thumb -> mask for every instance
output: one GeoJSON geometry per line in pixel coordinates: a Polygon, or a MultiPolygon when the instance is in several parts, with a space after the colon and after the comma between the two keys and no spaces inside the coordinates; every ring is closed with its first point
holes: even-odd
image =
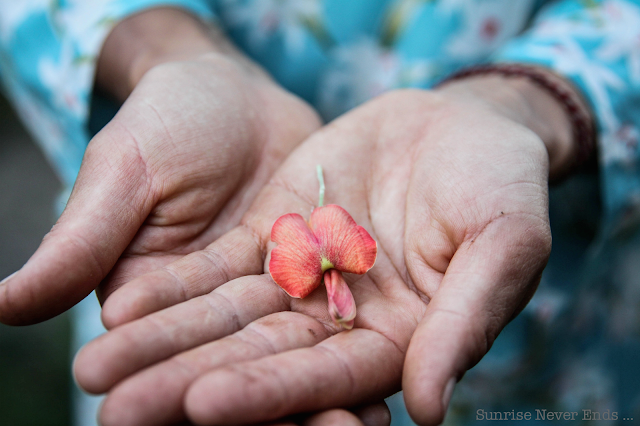
{"type": "Polygon", "coordinates": [[[448,266],[439,288],[428,305],[424,317],[414,333],[407,352],[403,376],[403,387],[406,405],[411,416],[419,425],[437,425],[443,421],[455,383],[484,356],[501,330],[528,300],[538,283],[549,254],[551,240],[547,222],[543,219],[514,215],[503,216],[487,225],[480,235],[462,244],[457,250],[448,266]]]}
{"type": "Polygon", "coordinates": [[[88,295],[103,279],[132,239],[150,211],[153,204],[150,199],[151,181],[144,161],[139,152],[135,138],[114,119],[94,139],[87,148],[80,171],[67,206],[58,221],[23,268],[0,285],[0,322],[13,325],[25,325],[45,320],[68,309],[88,295]]]}

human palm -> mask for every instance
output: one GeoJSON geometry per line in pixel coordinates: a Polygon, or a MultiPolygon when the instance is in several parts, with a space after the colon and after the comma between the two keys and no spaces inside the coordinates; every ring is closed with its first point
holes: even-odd
{"type": "Polygon", "coordinates": [[[124,324],[85,347],[75,362],[77,381],[90,392],[110,392],[101,412],[104,425],[170,424],[186,417],[199,424],[249,423],[279,418],[294,413],[374,402],[400,389],[402,383],[410,412],[421,425],[441,422],[453,383],[487,351],[494,337],[528,300],[536,285],[550,249],[547,204],[548,157],[543,143],[535,134],[485,103],[463,100],[445,92],[398,91],[372,101],[319,130],[294,151],[256,198],[240,225],[209,246],[159,270],[139,277],[114,293],[104,306],[103,316],[111,325],[124,324]],[[353,331],[340,332],[328,315],[326,293],[321,288],[304,299],[292,299],[266,275],[250,275],[249,268],[241,267],[245,276],[236,279],[229,273],[238,253],[243,253],[243,264],[268,264],[270,228],[281,214],[296,212],[307,219],[317,199],[316,164],[324,166],[327,189],[325,202],[342,205],[378,242],[377,264],[364,276],[347,276],[358,310],[353,331]],[[203,266],[201,258],[212,258],[218,261],[203,266]],[[158,308],[176,305],[144,317],[158,308]],[[220,275],[231,280],[222,285],[220,275]]]}
{"type": "MultiPolygon", "coordinates": [[[[257,70],[219,54],[205,54],[196,59],[159,65],[146,74],[115,117],[89,144],[72,194],[64,213],[29,262],[0,289],[0,319],[6,323],[30,323],[45,319],[74,305],[102,282],[100,297],[104,298],[117,287],[141,274],[156,269],[202,248],[238,224],[253,199],[288,153],[320,124],[314,111],[303,102],[286,92],[257,70]]],[[[243,262],[246,273],[262,271],[262,263],[238,254],[238,262],[243,262]]],[[[216,268],[218,258],[198,258],[202,266],[216,268]]],[[[232,269],[219,280],[233,278],[239,274],[232,269]]],[[[225,246],[234,255],[233,247],[225,246]]]]}

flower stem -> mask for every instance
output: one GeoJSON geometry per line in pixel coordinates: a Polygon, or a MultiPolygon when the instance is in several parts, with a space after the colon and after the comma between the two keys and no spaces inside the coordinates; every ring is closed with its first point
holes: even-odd
{"type": "Polygon", "coordinates": [[[325,186],[322,166],[318,164],[316,167],[317,172],[317,176],[319,183],[319,200],[318,207],[322,207],[324,203],[325,186]]]}

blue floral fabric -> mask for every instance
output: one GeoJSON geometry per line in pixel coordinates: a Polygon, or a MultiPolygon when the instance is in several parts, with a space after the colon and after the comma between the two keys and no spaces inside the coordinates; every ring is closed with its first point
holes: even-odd
{"type": "Polygon", "coordinates": [[[640,421],[640,103],[640,0],[151,0],[0,0],[0,73],[8,96],[67,186],[73,185],[90,135],[87,127],[96,59],[107,33],[120,19],[146,8],[167,5],[186,9],[206,21],[216,21],[242,50],[264,66],[282,85],[310,102],[329,120],[385,91],[405,87],[428,88],[457,69],[485,62],[516,62],[543,65],[572,80],[590,103],[599,124],[599,176],[578,176],[552,191],[551,212],[554,248],[538,293],[523,313],[505,329],[488,355],[459,383],[447,423],[458,424],[474,421],[478,409],[489,411],[529,410],[576,411],[584,421],[583,410],[616,412],[619,423],[630,417],[640,421]]]}

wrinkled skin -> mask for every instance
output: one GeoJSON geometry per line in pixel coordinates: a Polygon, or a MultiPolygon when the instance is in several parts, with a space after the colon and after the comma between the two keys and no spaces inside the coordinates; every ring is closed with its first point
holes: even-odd
{"type": "MultiPolygon", "coordinates": [[[[236,226],[257,194],[289,152],[321,124],[315,112],[304,102],[280,88],[258,69],[237,57],[212,53],[185,61],[175,61],[156,66],[140,81],[117,115],[89,144],[75,187],[64,213],[29,262],[0,289],[0,321],[11,324],[27,324],[41,321],[68,309],[96,288],[101,301],[123,284],[140,275],[172,263],[195,251],[196,255],[189,258],[188,273],[196,276],[224,259],[207,256],[201,249],[236,226]]],[[[385,403],[375,403],[355,413],[338,409],[321,412],[297,422],[311,425],[330,424],[388,426],[390,419],[385,403]]],[[[237,244],[232,231],[226,238],[226,254],[252,274],[263,271],[262,260],[243,255],[244,248],[237,244]]],[[[219,275],[219,284],[236,277],[232,275],[219,275]]],[[[115,325],[108,316],[103,321],[108,328],[115,325]]],[[[281,424],[295,424],[288,420],[281,424]]]]}
{"type": "MultiPolygon", "coordinates": [[[[32,323],[48,318],[73,306],[102,283],[101,299],[124,283],[143,273],[157,269],[205,246],[237,225],[258,192],[290,151],[320,125],[317,115],[308,105],[285,91],[259,72],[215,52],[193,60],[159,65],[146,74],[112,121],[94,137],[87,148],[79,176],[65,211],[29,262],[0,289],[0,321],[10,324],[32,323]]],[[[232,241],[227,247],[231,256],[253,273],[262,272],[262,260],[245,257],[232,241]]],[[[203,256],[192,261],[192,275],[206,269],[219,269],[218,259],[203,256]]],[[[220,283],[237,276],[219,277],[220,283]]],[[[105,326],[112,326],[107,316],[105,326]]]]}
{"type": "MultiPolygon", "coordinates": [[[[314,133],[288,157],[245,214],[240,225],[208,246],[128,283],[116,291],[104,305],[103,318],[114,330],[86,346],[75,360],[77,382],[90,392],[110,392],[100,414],[104,425],[145,425],[187,418],[198,424],[237,424],[271,420],[294,413],[375,402],[403,388],[409,412],[418,424],[439,424],[444,416],[452,384],[484,355],[501,329],[526,304],[535,289],[550,250],[547,183],[550,164],[545,146],[538,136],[489,103],[445,91],[396,91],[377,98],[314,133]],[[343,206],[378,242],[377,264],[362,278],[348,277],[358,309],[354,330],[339,333],[328,315],[326,294],[321,287],[304,299],[291,299],[265,274],[256,276],[268,262],[270,228],[280,215],[295,212],[307,218],[317,200],[316,163],[324,166],[327,189],[325,201],[343,206]]],[[[141,247],[138,241],[152,241],[154,227],[139,233],[129,249],[141,247]]],[[[164,211],[179,215],[179,206],[168,201],[164,211]]],[[[213,237],[223,226],[198,234],[213,237]]]]}

